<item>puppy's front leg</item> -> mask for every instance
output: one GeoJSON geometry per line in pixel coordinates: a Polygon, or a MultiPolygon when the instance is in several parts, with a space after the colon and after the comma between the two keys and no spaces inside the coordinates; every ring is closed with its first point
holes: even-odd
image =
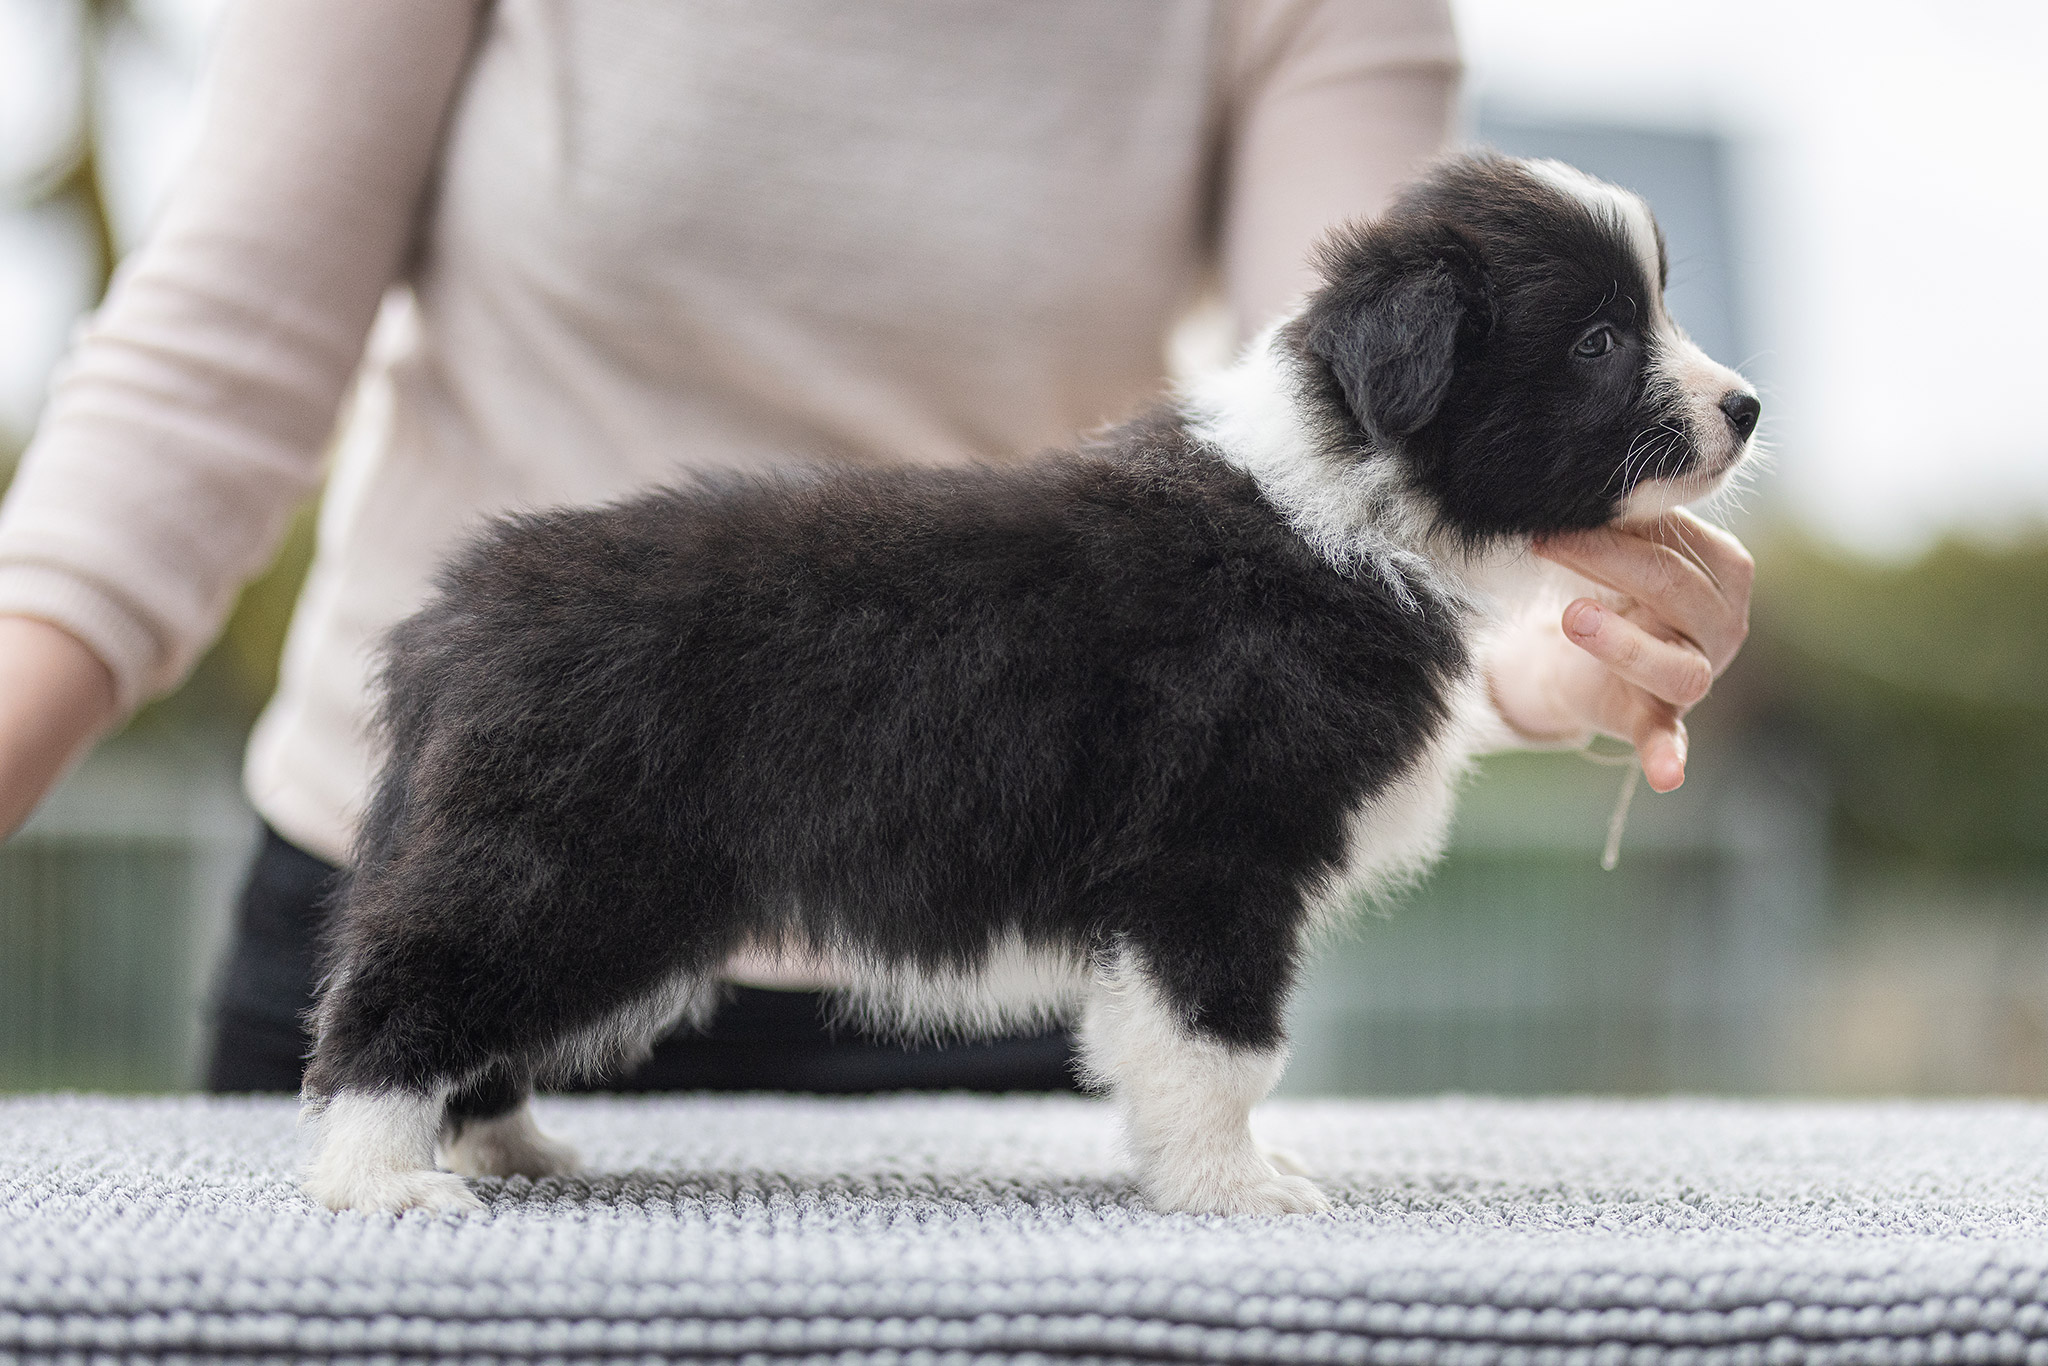
{"type": "Polygon", "coordinates": [[[1163,1210],[1241,1214],[1311,1213],[1328,1209],[1328,1201],[1312,1182],[1299,1175],[1284,1174],[1261,1153],[1248,1130],[1249,1111],[1276,1084],[1285,1063],[1285,1047],[1249,1048],[1212,1037],[1187,1023],[1188,1011],[1178,1008],[1136,956],[1127,952],[1100,977],[1083,1019],[1082,1046],[1085,1067],[1096,1084],[1109,1091],[1122,1113],[1126,1139],[1148,1201],[1163,1210]]]}

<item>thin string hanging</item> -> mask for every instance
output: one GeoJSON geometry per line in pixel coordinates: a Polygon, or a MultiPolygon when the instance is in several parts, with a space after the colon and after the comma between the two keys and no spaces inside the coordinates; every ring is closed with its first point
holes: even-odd
{"type": "Polygon", "coordinates": [[[1632,749],[1623,755],[1599,752],[1590,741],[1579,753],[1585,760],[1604,766],[1627,765],[1608,824],[1601,860],[1602,871],[1612,871],[1618,866],[1621,843],[1630,806],[1641,776],[1641,768],[1632,749]]]}

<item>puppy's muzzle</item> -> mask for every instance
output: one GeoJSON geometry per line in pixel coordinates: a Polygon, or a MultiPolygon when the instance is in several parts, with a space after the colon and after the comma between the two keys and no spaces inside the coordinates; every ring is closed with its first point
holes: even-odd
{"type": "Polygon", "coordinates": [[[1753,394],[1742,390],[1732,390],[1722,396],[1717,405],[1729,424],[1738,446],[1747,441],[1755,429],[1760,416],[1761,406],[1759,399],[1753,394]]]}

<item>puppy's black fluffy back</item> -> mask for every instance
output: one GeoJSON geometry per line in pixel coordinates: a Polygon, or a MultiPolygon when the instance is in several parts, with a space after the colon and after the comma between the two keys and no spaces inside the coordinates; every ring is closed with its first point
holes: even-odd
{"type": "Polygon", "coordinates": [[[429,1085],[547,1059],[558,1040],[685,976],[709,976],[745,942],[786,942],[944,972],[980,964],[1000,939],[1081,955],[1136,949],[1188,1025],[1229,1044],[1273,1045],[1307,900],[1343,857],[1347,816],[1403,770],[1445,722],[1448,684],[1467,666],[1455,611],[1418,584],[1423,609],[1404,608],[1380,582],[1331,570],[1255,490],[1162,412],[1089,448],[1010,469],[852,472],[665,492],[604,508],[502,521],[446,572],[435,600],[394,633],[384,676],[387,759],[334,930],[311,1094],[357,1085],[429,1085]]]}

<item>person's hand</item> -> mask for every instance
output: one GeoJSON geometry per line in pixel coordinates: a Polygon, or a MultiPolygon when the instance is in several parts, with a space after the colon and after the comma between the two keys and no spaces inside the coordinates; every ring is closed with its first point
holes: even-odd
{"type": "Polygon", "coordinates": [[[1754,562],[1736,537],[1680,509],[1649,523],[1561,535],[1537,542],[1535,552],[1601,585],[1598,596],[1573,599],[1557,619],[1530,620],[1503,641],[1488,664],[1494,702],[1510,727],[1531,741],[1561,741],[1603,733],[1633,743],[1649,784],[1658,793],[1678,788],[1684,777],[1688,741],[1683,719],[1732,660],[1746,637],[1754,562]]]}
{"type": "Polygon", "coordinates": [[[114,719],[117,697],[113,676],[99,656],[60,627],[26,617],[0,616],[0,839],[14,833],[81,750],[114,719]]]}

